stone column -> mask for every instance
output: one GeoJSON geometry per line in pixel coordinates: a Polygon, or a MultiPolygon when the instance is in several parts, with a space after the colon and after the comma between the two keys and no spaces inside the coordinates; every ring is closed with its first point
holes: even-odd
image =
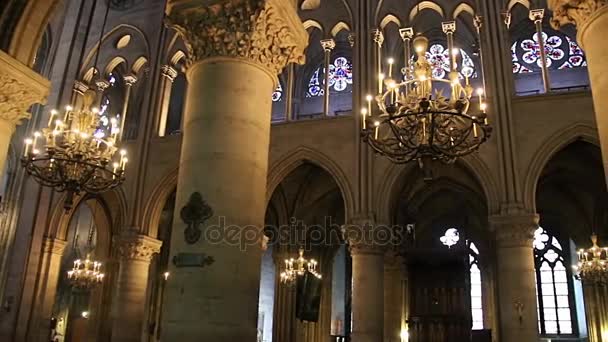
{"type": "Polygon", "coordinates": [[[320,42],[322,47],[324,51],[324,84],[323,82],[324,92],[323,115],[325,117],[329,116],[330,94],[330,86],[329,82],[330,68],[330,63],[331,53],[335,46],[336,45],[334,40],[330,38],[331,39],[325,39],[320,42]]]}
{"type": "Polygon", "coordinates": [[[502,342],[538,342],[538,327],[534,256],[533,255],[533,233],[538,227],[538,216],[530,214],[495,216],[490,218],[491,228],[495,231],[497,247],[496,254],[498,307],[500,320],[500,337],[502,342]]]}
{"type": "Polygon", "coordinates": [[[27,111],[29,107],[36,103],[44,103],[48,94],[50,85],[48,81],[4,52],[0,50],[0,173],[3,172],[12,135],[16,127],[22,120],[31,118],[27,111]]]}
{"type": "Polygon", "coordinates": [[[173,82],[179,73],[171,66],[167,65],[163,65],[161,69],[161,82],[160,87],[161,91],[160,106],[160,113],[158,125],[158,136],[162,137],[166,135],[166,128],[168,120],[168,113],[171,97],[172,88],[173,82]]]}
{"type": "Polygon", "coordinates": [[[548,0],[548,6],[553,11],[552,26],[557,29],[566,24],[573,24],[577,26],[577,42],[584,51],[586,56],[595,112],[602,152],[604,169],[608,180],[608,97],[604,95],[608,90],[608,79],[606,75],[608,71],[608,65],[606,61],[608,57],[608,46],[605,42],[605,36],[608,31],[608,3],[604,0],[548,0]]]}
{"type": "Polygon", "coordinates": [[[602,342],[607,337],[604,335],[608,334],[608,288],[602,284],[590,283],[583,280],[583,286],[585,305],[585,312],[587,323],[589,342],[602,342]]]}
{"type": "Polygon", "coordinates": [[[374,227],[371,220],[365,219],[356,219],[353,224],[347,225],[344,229],[345,238],[349,243],[352,262],[352,296],[351,305],[352,317],[351,342],[373,342],[384,341],[384,256],[385,248],[374,243],[372,238],[374,227]]]}
{"type": "Polygon", "coordinates": [[[276,76],[289,62],[302,62],[307,35],[293,6],[285,0],[217,0],[193,1],[170,1],[167,9],[169,22],[184,38],[189,51],[186,75],[189,83],[184,112],[184,128],[179,169],[175,219],[171,241],[171,278],[167,285],[163,318],[162,341],[256,341],[261,257],[260,241],[264,222],[271,105],[271,95],[279,81],[276,76]],[[230,228],[231,236],[224,234],[230,228]]]}
{"type": "Polygon", "coordinates": [[[144,235],[138,235],[134,233],[127,233],[118,237],[116,242],[119,261],[119,270],[116,283],[116,294],[113,311],[112,341],[119,342],[138,342],[142,340],[144,326],[147,317],[146,313],[147,293],[150,263],[154,254],[159,253],[162,242],[144,235]]]}
{"type": "Polygon", "coordinates": [[[401,342],[400,336],[403,319],[402,315],[403,311],[404,292],[403,285],[404,279],[403,275],[404,265],[403,258],[391,251],[386,253],[384,260],[384,337],[386,342],[401,342]]]}
{"type": "Polygon", "coordinates": [[[30,326],[28,329],[28,340],[33,341],[46,342],[50,340],[51,329],[50,324],[57,288],[58,281],[61,276],[60,272],[61,268],[61,260],[67,243],[63,240],[47,238],[43,241],[43,251],[40,266],[38,284],[34,301],[32,304],[33,309],[30,326]]]}

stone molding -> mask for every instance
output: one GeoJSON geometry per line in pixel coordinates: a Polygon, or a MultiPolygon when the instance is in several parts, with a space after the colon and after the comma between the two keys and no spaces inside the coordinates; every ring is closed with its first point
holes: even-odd
{"type": "Polygon", "coordinates": [[[161,71],[162,75],[170,80],[170,82],[173,82],[178,75],[178,73],[176,69],[169,65],[164,65],[161,67],[161,71]]]}
{"type": "Polygon", "coordinates": [[[43,253],[48,254],[53,254],[57,255],[62,256],[64,252],[67,245],[67,241],[62,240],[54,238],[46,237],[43,241],[43,253]]]}
{"type": "Polygon", "coordinates": [[[23,64],[13,58],[4,52],[0,50],[0,120],[8,121],[16,126],[24,119],[29,119],[30,115],[27,111],[30,106],[37,103],[45,104],[50,88],[50,82],[23,64]]]}
{"type": "Polygon", "coordinates": [[[490,217],[490,221],[491,229],[494,231],[498,247],[527,247],[532,248],[532,245],[534,237],[534,232],[539,226],[539,216],[536,214],[520,214],[518,215],[499,215],[490,217]]]}
{"type": "MultiPolygon", "coordinates": [[[[579,33],[582,31],[584,26],[591,21],[590,19],[606,7],[608,0],[548,0],[548,6],[553,12],[553,16],[551,20],[551,24],[553,28],[558,29],[567,24],[573,24],[577,26],[579,33]]],[[[578,39],[579,46],[582,42],[582,39],[578,39]]]]}
{"type": "Polygon", "coordinates": [[[159,252],[162,245],[162,241],[143,235],[133,234],[124,234],[117,239],[116,244],[116,249],[118,257],[122,259],[139,261],[150,262],[153,256],[159,252]]]}
{"type": "Polygon", "coordinates": [[[187,66],[216,57],[244,59],[260,65],[275,75],[279,74],[288,63],[304,64],[304,50],[308,41],[308,36],[295,10],[286,0],[216,0],[208,5],[202,5],[197,1],[171,1],[168,5],[168,26],[175,29],[184,39],[188,51],[187,66]]]}

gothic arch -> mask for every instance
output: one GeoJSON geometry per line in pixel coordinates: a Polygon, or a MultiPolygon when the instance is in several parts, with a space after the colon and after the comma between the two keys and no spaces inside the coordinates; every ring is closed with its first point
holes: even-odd
{"type": "MultiPolygon", "coordinates": [[[[391,223],[391,210],[398,194],[399,185],[404,175],[411,171],[413,167],[418,167],[413,164],[405,167],[394,164],[387,169],[382,178],[384,180],[374,193],[374,207],[376,211],[378,222],[391,223]]],[[[458,163],[464,166],[464,168],[472,174],[481,187],[486,200],[489,214],[497,212],[499,208],[500,200],[499,201],[498,186],[496,180],[486,163],[477,155],[474,154],[467,157],[459,159],[458,163]]]]}
{"type": "Polygon", "coordinates": [[[310,148],[301,146],[290,152],[286,153],[284,157],[275,162],[269,167],[267,184],[266,201],[269,201],[274,191],[283,179],[299,166],[305,162],[309,162],[320,167],[330,174],[339,187],[344,200],[346,221],[352,216],[354,208],[354,198],[351,186],[347,176],[337,164],[327,156],[320,152],[310,148]]]}
{"type": "Polygon", "coordinates": [[[158,236],[158,228],[160,221],[161,215],[167,199],[171,196],[172,192],[176,190],[178,177],[178,168],[175,168],[167,173],[160,181],[150,194],[149,199],[145,205],[143,212],[144,213],[142,230],[144,234],[155,238],[158,236]]]}
{"type": "Polygon", "coordinates": [[[557,132],[544,141],[533,156],[525,174],[524,185],[524,203],[525,207],[536,211],[536,203],[535,199],[537,184],[543,169],[548,162],[557,152],[573,142],[579,139],[595,145],[599,147],[599,139],[595,128],[587,124],[580,123],[569,126],[557,132]]]}
{"type": "Polygon", "coordinates": [[[421,13],[422,11],[426,9],[431,10],[436,12],[443,18],[445,18],[445,14],[443,8],[439,5],[436,3],[432,1],[422,1],[414,7],[412,9],[409,14],[409,22],[413,22],[417,15],[421,13]]]}
{"type": "Polygon", "coordinates": [[[387,14],[382,20],[380,23],[380,27],[383,31],[389,23],[394,23],[398,27],[402,27],[401,21],[395,15],[391,14],[387,14]]]}

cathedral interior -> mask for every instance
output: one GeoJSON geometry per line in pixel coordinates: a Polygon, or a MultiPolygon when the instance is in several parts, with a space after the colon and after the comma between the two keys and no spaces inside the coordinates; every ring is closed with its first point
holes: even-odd
{"type": "Polygon", "coordinates": [[[0,341],[73,342],[241,341],[250,342],[608,342],[608,157],[608,1],[595,0],[1,0],[0,15],[0,341]]]}

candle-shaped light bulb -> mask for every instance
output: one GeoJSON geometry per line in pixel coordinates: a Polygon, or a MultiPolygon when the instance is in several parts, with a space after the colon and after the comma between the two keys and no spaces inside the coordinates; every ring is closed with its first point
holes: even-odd
{"type": "Polygon", "coordinates": [[[380,122],[379,121],[375,121],[374,123],[375,129],[375,137],[376,141],[378,139],[379,131],[380,122]]]}
{"type": "Polygon", "coordinates": [[[25,143],[24,156],[27,156],[28,153],[31,145],[33,141],[31,141],[33,140],[29,138],[24,140],[25,143]]]}
{"type": "Polygon", "coordinates": [[[368,110],[365,108],[361,108],[362,122],[362,127],[365,131],[366,127],[366,117],[368,113],[368,110]]]}
{"type": "Polygon", "coordinates": [[[72,111],[73,109],[73,107],[69,105],[68,105],[65,107],[66,111],[72,111]]]}
{"type": "Polygon", "coordinates": [[[394,59],[392,58],[388,58],[387,63],[388,61],[389,66],[388,77],[391,78],[392,78],[392,70],[394,62],[394,59]]]}
{"type": "Polygon", "coordinates": [[[92,113],[97,114],[99,113],[99,109],[97,107],[93,107],[91,110],[92,113]]]}

